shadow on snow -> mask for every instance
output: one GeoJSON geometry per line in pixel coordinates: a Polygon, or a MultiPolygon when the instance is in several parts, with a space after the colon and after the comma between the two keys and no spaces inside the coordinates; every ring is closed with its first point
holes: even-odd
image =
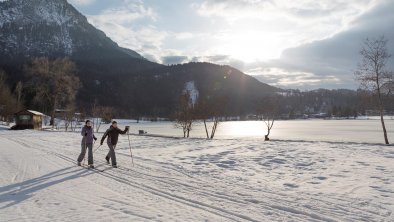
{"type": "Polygon", "coordinates": [[[0,188],[0,204],[10,202],[4,206],[0,207],[0,210],[8,208],[20,203],[32,197],[35,192],[48,188],[48,187],[63,183],[64,182],[92,174],[94,172],[81,169],[71,170],[76,168],[74,167],[67,167],[47,174],[36,178],[21,182],[5,186],[0,188]]]}

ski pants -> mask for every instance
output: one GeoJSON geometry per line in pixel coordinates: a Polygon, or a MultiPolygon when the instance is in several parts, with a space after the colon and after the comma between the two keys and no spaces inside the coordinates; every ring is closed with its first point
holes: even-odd
{"type": "Polygon", "coordinates": [[[110,144],[112,143],[107,143],[108,146],[110,150],[109,151],[106,157],[106,159],[111,159],[111,162],[112,166],[116,166],[117,165],[115,151],[116,145],[110,144]]]}
{"type": "Polygon", "coordinates": [[[81,152],[78,158],[78,162],[82,162],[86,154],[86,150],[88,149],[88,163],[89,165],[93,165],[93,153],[92,148],[93,150],[93,145],[94,144],[90,143],[85,144],[83,141],[81,144],[81,152]]]}

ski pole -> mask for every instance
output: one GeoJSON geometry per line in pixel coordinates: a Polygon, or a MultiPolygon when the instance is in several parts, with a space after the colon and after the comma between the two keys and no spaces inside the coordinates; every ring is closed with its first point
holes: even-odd
{"type": "Polygon", "coordinates": [[[103,145],[99,145],[98,148],[95,149],[93,153],[94,153],[103,145]]]}
{"type": "Polygon", "coordinates": [[[128,139],[130,151],[132,161],[132,165],[134,166],[133,157],[131,147],[130,139],[129,134],[129,130],[127,134],[128,135],[128,139]]]}

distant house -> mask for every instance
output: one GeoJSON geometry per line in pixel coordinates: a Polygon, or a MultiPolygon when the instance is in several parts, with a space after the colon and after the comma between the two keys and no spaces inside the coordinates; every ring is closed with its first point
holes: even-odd
{"type": "Polygon", "coordinates": [[[42,121],[45,115],[42,113],[36,111],[30,110],[23,110],[16,113],[15,114],[15,119],[16,125],[11,128],[12,129],[17,130],[30,129],[41,130],[42,128],[42,121]]]}

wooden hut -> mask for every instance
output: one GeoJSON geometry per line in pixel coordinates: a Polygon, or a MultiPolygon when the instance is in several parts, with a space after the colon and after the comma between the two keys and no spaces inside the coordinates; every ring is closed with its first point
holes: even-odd
{"type": "Polygon", "coordinates": [[[41,130],[42,128],[42,122],[45,115],[42,113],[36,111],[30,110],[23,110],[16,113],[15,114],[15,119],[16,125],[12,127],[12,129],[21,130],[26,129],[30,129],[41,130]]]}

